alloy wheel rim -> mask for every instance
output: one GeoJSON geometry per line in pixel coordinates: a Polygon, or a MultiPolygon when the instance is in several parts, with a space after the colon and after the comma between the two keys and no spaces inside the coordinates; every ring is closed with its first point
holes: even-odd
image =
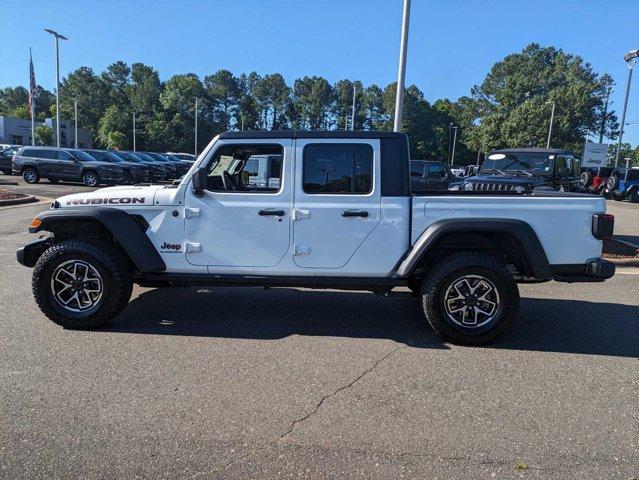
{"type": "Polygon", "coordinates": [[[86,173],[88,174],[85,174],[85,183],[90,186],[94,186],[96,182],[96,178],[94,174],[90,173],[86,173]]]}
{"type": "Polygon", "coordinates": [[[36,176],[34,171],[30,170],[27,170],[25,173],[25,180],[29,181],[27,182],[31,182],[35,181],[36,176]]]}
{"type": "Polygon", "coordinates": [[[498,312],[500,299],[498,290],[492,282],[485,277],[478,275],[466,275],[453,280],[444,294],[444,305],[447,316],[457,325],[468,328],[479,328],[494,319],[498,312]]]}
{"type": "Polygon", "coordinates": [[[77,313],[84,312],[93,308],[99,303],[103,295],[104,286],[101,276],[95,267],[86,261],[78,260],[70,260],[61,264],[55,269],[51,278],[51,289],[53,297],[60,307],[71,312],[77,313]]]}

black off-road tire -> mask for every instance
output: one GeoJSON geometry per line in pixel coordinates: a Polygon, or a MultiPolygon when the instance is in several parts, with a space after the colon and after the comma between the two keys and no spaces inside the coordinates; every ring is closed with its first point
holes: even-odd
{"type": "Polygon", "coordinates": [[[44,314],[51,320],[62,327],[70,329],[91,329],[104,324],[119,315],[126,306],[130,298],[133,286],[131,265],[125,255],[113,245],[103,240],[85,237],[80,237],[66,240],[53,245],[44,252],[35,265],[32,278],[32,291],[37,304],[44,314]],[[90,310],[79,312],[71,312],[65,309],[54,297],[51,286],[52,275],[58,266],[70,260],[76,260],[87,262],[95,268],[102,278],[103,290],[101,298],[90,310]]]}
{"type": "Polygon", "coordinates": [[[580,181],[582,185],[582,186],[587,187],[591,185],[593,178],[593,177],[592,173],[588,171],[585,171],[581,173],[580,177],[580,181]]]}
{"type": "Polygon", "coordinates": [[[632,203],[639,203],[639,189],[635,189],[630,195],[629,197],[629,201],[632,203]]]}
{"type": "Polygon", "coordinates": [[[424,280],[421,291],[423,311],[428,322],[435,332],[453,343],[469,345],[478,345],[493,341],[502,335],[510,328],[518,313],[520,297],[517,285],[510,273],[502,263],[484,254],[470,252],[456,254],[446,257],[433,267],[424,280]],[[493,284],[499,295],[498,306],[496,312],[486,324],[478,327],[471,327],[459,325],[446,311],[445,304],[445,294],[451,285],[464,276],[479,276],[489,280],[493,284]]]}

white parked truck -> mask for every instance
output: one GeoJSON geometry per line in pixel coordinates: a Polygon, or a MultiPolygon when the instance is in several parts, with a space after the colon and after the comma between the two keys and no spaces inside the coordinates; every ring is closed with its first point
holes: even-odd
{"type": "Polygon", "coordinates": [[[517,315],[519,303],[517,283],[549,281],[600,282],[614,274],[614,264],[601,259],[602,239],[612,236],[614,218],[605,214],[605,199],[596,196],[553,192],[536,193],[445,191],[416,196],[411,194],[408,139],[404,134],[387,132],[343,132],[276,131],[272,132],[227,132],[214,138],[179,184],[113,187],[59,198],[33,221],[30,232],[49,232],[49,236],[19,249],[18,262],[33,268],[33,291],[38,305],[51,320],[67,328],[92,328],[111,320],[127,306],[134,284],[156,287],[195,285],[222,286],[305,287],[367,290],[387,296],[397,287],[408,287],[421,301],[425,317],[434,330],[453,342],[475,344],[490,341],[506,331],[517,315]]]}

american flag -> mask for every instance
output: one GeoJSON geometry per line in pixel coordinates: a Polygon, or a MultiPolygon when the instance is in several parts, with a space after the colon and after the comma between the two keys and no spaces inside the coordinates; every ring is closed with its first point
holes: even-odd
{"type": "Polygon", "coordinates": [[[32,118],[35,114],[35,106],[36,82],[34,70],[31,53],[31,47],[30,50],[30,77],[29,100],[29,107],[32,118]]]}

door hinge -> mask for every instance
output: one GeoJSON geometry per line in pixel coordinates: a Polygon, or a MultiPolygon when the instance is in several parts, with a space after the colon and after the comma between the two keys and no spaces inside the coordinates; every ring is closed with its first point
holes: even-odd
{"type": "Polygon", "coordinates": [[[295,247],[295,255],[297,256],[310,255],[311,251],[311,247],[309,245],[303,244],[296,244],[295,247]]]}
{"type": "Polygon", "coordinates": [[[184,210],[184,214],[185,218],[199,217],[200,215],[200,209],[198,208],[185,208],[184,210]]]}
{"type": "Polygon", "coordinates": [[[202,251],[202,246],[200,243],[192,242],[185,242],[185,249],[186,253],[197,253],[202,251]]]}
{"type": "Polygon", "coordinates": [[[311,215],[310,210],[304,209],[293,209],[292,216],[293,221],[294,221],[306,218],[310,218],[311,215]]]}

